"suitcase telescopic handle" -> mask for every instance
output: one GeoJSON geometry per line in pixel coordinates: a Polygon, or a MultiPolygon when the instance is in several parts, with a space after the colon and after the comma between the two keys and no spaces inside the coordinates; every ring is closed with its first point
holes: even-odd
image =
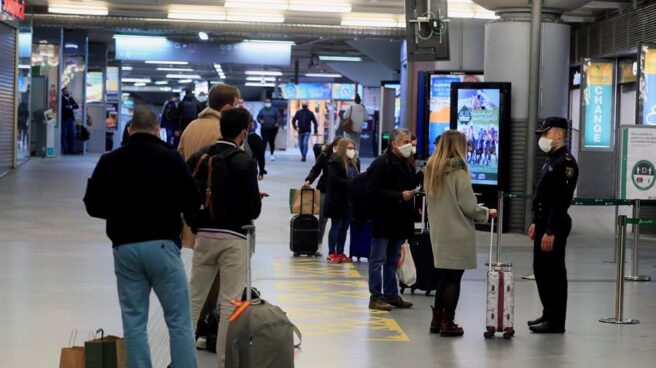
{"type": "Polygon", "coordinates": [[[489,247],[489,255],[488,272],[492,272],[492,265],[493,245],[494,237],[495,219],[493,216],[491,219],[490,244],[489,247]]]}
{"type": "Polygon", "coordinates": [[[247,246],[245,247],[246,265],[246,299],[249,304],[252,300],[251,290],[252,288],[252,281],[251,258],[251,253],[254,248],[255,242],[255,226],[251,224],[242,227],[243,230],[246,231],[247,241],[247,246]]]}

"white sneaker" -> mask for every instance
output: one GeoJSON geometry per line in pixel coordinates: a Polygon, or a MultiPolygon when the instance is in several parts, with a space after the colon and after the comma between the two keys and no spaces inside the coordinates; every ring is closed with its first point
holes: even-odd
{"type": "Polygon", "coordinates": [[[196,342],[196,348],[200,350],[207,350],[207,342],[205,338],[200,336],[196,342]]]}
{"type": "Polygon", "coordinates": [[[274,154],[273,156],[272,154],[270,160],[272,161],[276,161],[274,154]]]}

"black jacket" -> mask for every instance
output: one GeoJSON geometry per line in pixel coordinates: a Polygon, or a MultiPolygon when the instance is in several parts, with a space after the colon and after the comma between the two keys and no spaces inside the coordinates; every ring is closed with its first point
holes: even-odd
{"type": "Polygon", "coordinates": [[[323,149],[318,156],[313,167],[308,175],[305,180],[312,183],[321,175],[318,183],[316,188],[321,192],[325,194],[327,190],[327,183],[328,163],[333,152],[329,152],[325,149],[323,149]]]}
{"type": "MultiPolygon", "coordinates": [[[[330,218],[344,218],[349,217],[351,203],[350,205],[349,189],[350,181],[347,175],[344,163],[338,155],[334,154],[330,158],[327,165],[327,189],[325,203],[325,217],[330,218]]],[[[357,165],[358,173],[360,169],[360,164],[358,160],[357,165]]]]}
{"type": "Polygon", "coordinates": [[[317,126],[317,121],[315,116],[313,112],[308,109],[302,109],[298,110],[293,118],[292,122],[294,129],[298,129],[300,133],[312,133],[312,124],[314,124],[314,132],[316,133],[318,129],[317,126]]]}
{"type": "MultiPolygon", "coordinates": [[[[261,198],[258,183],[256,162],[245,152],[240,150],[231,142],[222,139],[216,144],[203,148],[188,160],[189,168],[195,168],[198,161],[203,154],[216,155],[223,153],[227,155],[229,151],[239,151],[227,158],[225,171],[226,177],[217,178],[213,186],[214,203],[218,204],[220,208],[214,208],[215,218],[209,217],[205,211],[198,211],[196,226],[191,226],[195,232],[199,229],[226,230],[238,233],[245,234],[241,227],[252,224],[252,220],[259,218],[261,210],[261,198]]],[[[206,175],[206,165],[201,165],[198,175],[206,175]]]]}
{"type": "Polygon", "coordinates": [[[185,96],[183,100],[178,104],[178,110],[177,114],[178,122],[176,130],[180,131],[184,131],[189,124],[193,121],[197,119],[199,114],[202,110],[202,107],[199,101],[193,96],[185,96]]]}
{"type": "Polygon", "coordinates": [[[416,179],[408,164],[406,159],[397,157],[390,149],[377,158],[367,170],[367,186],[369,193],[369,201],[372,208],[372,228],[373,236],[377,238],[406,237],[412,236],[414,232],[414,206],[413,201],[404,202],[401,192],[416,189],[416,179]]]}
{"type": "Polygon", "coordinates": [[[200,205],[200,194],[188,168],[180,155],[157,137],[144,133],[138,133],[131,136],[127,145],[102,156],[89,180],[84,200],[89,215],[107,220],[106,231],[114,246],[130,243],[158,240],[179,240],[182,227],[181,213],[189,223],[194,224],[194,212],[200,205]]]}
{"type": "Polygon", "coordinates": [[[74,110],[80,109],[78,105],[73,98],[69,95],[68,97],[62,95],[62,101],[61,99],[62,107],[61,105],[62,122],[71,121],[75,119],[74,110]]]}
{"type": "Polygon", "coordinates": [[[262,139],[258,134],[254,132],[250,132],[247,136],[247,144],[253,159],[257,162],[259,170],[257,175],[263,175],[267,174],[265,167],[265,147],[264,143],[262,139]]]}
{"type": "Polygon", "coordinates": [[[533,223],[540,225],[545,227],[545,233],[552,234],[558,233],[568,228],[571,223],[571,219],[568,214],[568,210],[570,206],[578,180],[579,173],[579,169],[576,161],[569,151],[564,147],[554,152],[550,153],[548,159],[542,168],[536,187],[535,194],[533,200],[533,223]]]}

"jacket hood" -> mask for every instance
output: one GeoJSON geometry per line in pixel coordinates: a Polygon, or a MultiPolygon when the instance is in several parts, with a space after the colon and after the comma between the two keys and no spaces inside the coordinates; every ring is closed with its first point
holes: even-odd
{"type": "Polygon", "coordinates": [[[199,119],[208,118],[215,118],[220,120],[221,118],[221,113],[209,107],[206,107],[198,116],[199,119]]]}
{"type": "Polygon", "coordinates": [[[464,170],[466,169],[466,165],[464,161],[462,159],[458,158],[451,158],[447,160],[446,164],[445,171],[447,174],[453,172],[457,170],[464,170]]]}

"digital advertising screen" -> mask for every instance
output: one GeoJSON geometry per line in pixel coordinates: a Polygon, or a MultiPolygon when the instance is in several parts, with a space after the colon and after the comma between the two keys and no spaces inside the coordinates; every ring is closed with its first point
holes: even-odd
{"type": "Polygon", "coordinates": [[[499,173],[499,135],[501,119],[500,109],[501,101],[501,94],[499,89],[457,89],[457,118],[456,123],[457,130],[465,134],[467,142],[466,158],[471,174],[473,184],[486,185],[497,185],[499,173]]]}
{"type": "Polygon", "coordinates": [[[86,87],[86,103],[97,102],[101,102],[103,99],[103,72],[88,72],[87,76],[86,87]]]}
{"type": "Polygon", "coordinates": [[[428,154],[431,155],[435,149],[435,141],[444,131],[448,130],[450,125],[451,105],[451,84],[461,82],[481,82],[484,76],[476,75],[458,75],[432,74],[430,77],[429,110],[428,125],[428,145],[429,149],[428,154]]]}

